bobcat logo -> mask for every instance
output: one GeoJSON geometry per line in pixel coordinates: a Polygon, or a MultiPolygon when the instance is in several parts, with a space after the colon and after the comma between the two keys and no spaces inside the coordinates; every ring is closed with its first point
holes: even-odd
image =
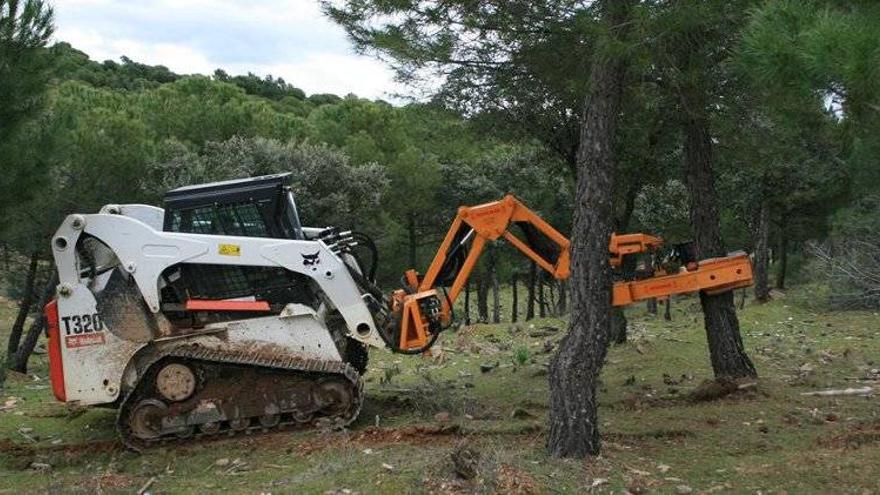
{"type": "Polygon", "coordinates": [[[318,251],[313,254],[301,254],[303,258],[303,266],[312,266],[320,264],[319,255],[320,251],[318,251]]]}

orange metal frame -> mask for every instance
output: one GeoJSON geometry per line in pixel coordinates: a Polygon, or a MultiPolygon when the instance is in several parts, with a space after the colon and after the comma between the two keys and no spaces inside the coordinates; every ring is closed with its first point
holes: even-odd
{"type": "Polygon", "coordinates": [[[434,258],[421,281],[414,270],[407,271],[406,280],[412,293],[408,294],[402,290],[395,291],[392,300],[392,312],[401,315],[399,347],[405,350],[424,347],[428,341],[428,319],[421,313],[420,303],[424,298],[439,297],[434,285],[455,239],[455,235],[463,224],[472,228],[473,241],[465,261],[450,287],[446,297],[441,297],[440,320],[444,325],[449,323],[451,316],[451,306],[460,294],[473,270],[487,242],[503,238],[542,268],[558,279],[566,279],[570,273],[570,241],[512,195],[507,195],[501,200],[470,207],[460,207],[456,216],[434,258]],[[543,258],[509,230],[511,222],[525,222],[531,224],[559,247],[560,255],[555,264],[543,258]]]}
{"type": "MultiPolygon", "coordinates": [[[[408,290],[401,289],[392,293],[392,313],[400,318],[399,349],[404,350],[415,350],[423,348],[428,344],[430,318],[422,313],[421,304],[424,299],[435,298],[441,301],[438,313],[440,324],[447,325],[451,318],[451,307],[463,289],[487,242],[503,238],[542,268],[558,279],[567,279],[570,274],[570,241],[512,195],[507,195],[502,200],[471,207],[461,207],[425,275],[421,280],[415,270],[408,270],[405,275],[408,290]],[[440,297],[435,287],[438,276],[462,225],[472,228],[472,243],[464,263],[454,280],[446,297],[440,297]],[[560,254],[555,264],[547,260],[508,230],[512,222],[528,222],[558,246],[560,254]]],[[[663,299],[671,295],[702,291],[713,294],[752,285],[752,267],[748,255],[742,253],[693,263],[672,275],[659,270],[653,277],[642,280],[617,282],[613,285],[612,306],[624,306],[639,301],[656,298],[663,299]]],[[[661,238],[645,234],[612,234],[609,244],[609,262],[612,267],[620,267],[624,256],[657,250],[664,243],[661,238]]]]}
{"type": "Polygon", "coordinates": [[[613,285],[613,306],[625,306],[636,302],[652,299],[664,299],[671,295],[690,293],[702,290],[712,295],[751,285],[753,278],[751,262],[747,254],[740,253],[725,257],[708,259],[698,262],[693,270],[682,268],[679,273],[658,275],[644,280],[618,282],[613,285]]]}

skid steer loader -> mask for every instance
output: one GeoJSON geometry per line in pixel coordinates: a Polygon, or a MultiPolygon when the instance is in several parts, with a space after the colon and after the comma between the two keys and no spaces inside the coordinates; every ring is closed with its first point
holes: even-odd
{"type": "MultiPolygon", "coordinates": [[[[569,276],[569,241],[515,198],[460,209],[425,275],[407,270],[400,288],[386,295],[374,282],[379,253],[367,235],[331,228],[314,228],[301,225],[288,173],[178,188],[166,193],[163,208],[134,204],[106,205],[96,214],[69,214],[51,240],[59,281],[56,298],[46,306],[49,340],[50,376],[54,394],[59,401],[118,408],[117,425],[122,441],[133,450],[172,440],[320,423],[344,427],[356,418],[364,399],[361,376],[366,370],[368,347],[387,348],[399,353],[418,354],[427,351],[452,321],[452,307],[487,242],[502,238],[558,279],[569,276]]],[[[742,253],[697,263],[681,247],[661,266],[654,262],[662,240],[645,234],[613,235],[608,260],[619,276],[611,296],[615,305],[700,290],[723,291],[751,284],[749,257],[742,253]]]]}

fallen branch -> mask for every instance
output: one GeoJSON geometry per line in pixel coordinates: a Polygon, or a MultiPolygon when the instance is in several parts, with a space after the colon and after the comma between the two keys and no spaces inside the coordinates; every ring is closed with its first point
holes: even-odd
{"type": "Polygon", "coordinates": [[[144,495],[156,481],[156,477],[152,477],[138,490],[137,494],[140,495],[144,495]]]}
{"type": "Polygon", "coordinates": [[[832,389],[818,391],[804,392],[800,395],[809,396],[838,396],[853,395],[864,396],[873,395],[875,391],[872,387],[864,387],[860,388],[832,389]]]}

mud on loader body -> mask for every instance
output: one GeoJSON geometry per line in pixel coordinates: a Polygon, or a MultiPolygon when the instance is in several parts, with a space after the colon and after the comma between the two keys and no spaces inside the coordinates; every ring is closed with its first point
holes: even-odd
{"type": "MultiPolygon", "coordinates": [[[[343,426],[356,419],[364,397],[361,376],[366,371],[367,347],[383,347],[411,355],[427,351],[452,321],[452,307],[487,241],[503,238],[558,279],[569,276],[569,241],[512,196],[482,205],[461,208],[425,276],[409,269],[402,287],[387,296],[374,284],[378,253],[368,236],[331,228],[302,227],[286,174],[178,188],[165,194],[164,209],[143,205],[107,205],[97,214],[68,215],[51,241],[59,278],[56,298],[46,308],[49,324],[50,371],[54,395],[61,401],[118,408],[118,428],[125,444],[136,449],[168,440],[318,423],[343,426]]],[[[744,254],[697,263],[679,255],[675,267],[637,260],[656,253],[662,241],[656,237],[634,234],[613,237],[609,249],[610,263],[620,275],[611,296],[615,305],[698,290],[722,291],[751,284],[751,265],[744,254]]]]}

